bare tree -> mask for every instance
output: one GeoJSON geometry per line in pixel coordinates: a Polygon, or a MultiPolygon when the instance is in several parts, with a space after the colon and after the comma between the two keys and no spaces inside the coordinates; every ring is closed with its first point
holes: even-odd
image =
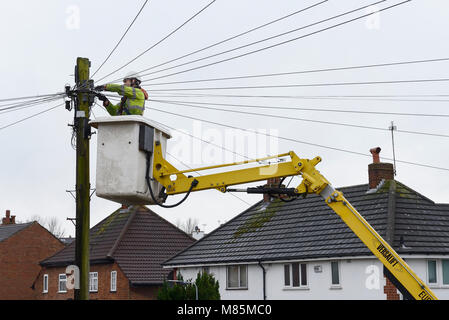
{"type": "Polygon", "coordinates": [[[183,231],[188,234],[191,235],[195,229],[196,226],[198,226],[198,219],[190,217],[184,222],[182,222],[182,221],[178,219],[176,222],[176,226],[183,231]]]}
{"type": "Polygon", "coordinates": [[[51,217],[46,219],[38,215],[33,215],[26,221],[29,222],[36,221],[41,225],[45,227],[48,231],[58,238],[61,238],[65,236],[65,232],[58,220],[57,217],[51,217]]]}
{"type": "Polygon", "coordinates": [[[49,232],[56,236],[57,238],[61,238],[65,236],[65,232],[61,225],[60,225],[58,220],[56,217],[52,217],[47,220],[46,226],[49,232]]]}

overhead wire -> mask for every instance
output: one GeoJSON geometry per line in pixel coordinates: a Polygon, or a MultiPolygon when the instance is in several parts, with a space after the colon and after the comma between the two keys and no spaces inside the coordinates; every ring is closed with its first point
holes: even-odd
{"type": "Polygon", "coordinates": [[[139,58],[143,55],[151,50],[174,34],[183,27],[213,4],[216,0],[213,0],[210,2],[204,7],[199,11],[197,12],[187,20],[167,35],[157,42],[148,48],[132,59],[125,64],[108,74],[101,78],[96,81],[99,82],[117,72],[121,70],[139,58]]]}
{"type": "Polygon", "coordinates": [[[31,96],[17,97],[0,99],[0,102],[14,101],[19,100],[25,100],[32,99],[49,97],[56,96],[61,96],[65,94],[64,92],[58,92],[60,93],[47,94],[31,96]]]}
{"type": "MultiPolygon", "coordinates": [[[[364,85],[394,84],[415,83],[444,82],[449,81],[449,78],[439,78],[435,79],[422,79],[400,80],[376,81],[352,82],[337,82],[319,83],[297,84],[273,85],[242,86],[222,87],[212,87],[190,88],[183,88],[161,89],[152,90],[152,92],[159,92],[182,91],[194,91],[217,90],[230,90],[253,89],[262,89],[285,88],[314,87],[333,86],[341,86],[364,85]]],[[[149,84],[143,87],[151,87],[149,84]]]]}
{"type": "Polygon", "coordinates": [[[294,107],[273,106],[253,105],[230,103],[221,103],[205,102],[189,101],[169,100],[149,99],[149,101],[163,102],[170,103],[174,102],[175,103],[196,104],[203,105],[230,106],[244,108],[268,109],[273,111],[280,110],[290,110],[305,111],[324,112],[347,113],[359,114],[382,115],[408,116],[419,117],[449,117],[449,114],[442,114],[420,113],[394,112],[375,111],[353,110],[340,109],[318,108],[294,107]]]}
{"type": "MultiPolygon", "coordinates": [[[[379,11],[369,13],[323,28],[307,34],[296,37],[264,47],[258,49],[234,56],[202,65],[168,74],[149,79],[146,80],[154,80],[163,78],[184,73],[196,70],[229,61],[263,51],[289,43],[326,31],[361,19],[365,18],[375,13],[378,13],[402,5],[411,1],[412,0],[407,0],[381,9],[377,10],[379,11]]],[[[323,22],[331,20],[350,13],[355,12],[359,10],[365,9],[379,3],[386,1],[387,0],[383,0],[360,8],[352,10],[336,16],[302,27],[303,29],[323,22]]],[[[151,74],[156,73],[156,71],[151,73],[151,74]]]]}
{"type": "MultiPolygon", "coordinates": [[[[194,170],[193,172],[197,173],[200,177],[201,175],[197,170],[196,172],[193,168],[186,164],[182,161],[168,152],[167,150],[166,152],[167,154],[174,159],[186,167],[190,170],[194,170]]],[[[232,196],[248,205],[252,205],[251,204],[243,199],[232,193],[227,193],[231,195],[233,195],[232,196]]]]}
{"type": "Polygon", "coordinates": [[[129,25],[124,33],[119,40],[115,46],[105,59],[98,68],[92,75],[91,78],[93,78],[108,60],[117,48],[124,38],[144,8],[149,0],[146,0],[141,7],[137,14],[129,25]]]}
{"type": "Polygon", "coordinates": [[[300,27],[269,37],[230,49],[204,57],[185,62],[177,65],[162,69],[151,72],[150,73],[142,74],[142,77],[161,72],[166,71],[186,65],[190,64],[218,56],[231,52],[245,48],[251,46],[267,41],[295,32],[332,20],[369,7],[381,3],[387,0],[381,0],[368,6],[364,6],[360,8],[346,12],[342,14],[336,15],[326,19],[321,20],[317,22],[300,27]]]}
{"type": "MultiPolygon", "coordinates": [[[[159,93],[151,91],[151,96],[161,98],[255,98],[286,99],[311,100],[331,100],[354,101],[378,101],[401,102],[449,102],[449,99],[404,99],[400,97],[408,97],[412,98],[420,96],[418,95],[345,95],[340,95],[336,96],[328,95],[316,95],[312,96],[304,95],[267,95],[221,94],[193,93],[179,93],[175,92],[159,93]]],[[[446,95],[421,95],[429,98],[434,97],[443,97],[446,95]]]]}
{"type": "MultiPolygon", "coordinates": [[[[415,60],[409,61],[405,61],[385,63],[363,65],[340,67],[328,68],[294,71],[289,72],[271,73],[251,75],[247,75],[227,77],[218,78],[202,79],[179,81],[166,82],[158,83],[151,83],[151,86],[168,85],[174,84],[193,83],[204,82],[219,81],[236,80],[258,78],[280,76],[285,76],[303,74],[316,73],[336,71],[345,71],[349,70],[371,68],[384,67],[399,66],[413,64],[429,63],[438,62],[449,61],[449,58],[439,58],[435,59],[415,60]]],[[[148,82],[152,80],[143,80],[142,83],[148,82]]]]}
{"type": "MultiPolygon", "coordinates": [[[[310,119],[270,114],[250,112],[238,110],[234,110],[219,108],[213,108],[205,106],[200,106],[186,103],[169,101],[157,100],[152,99],[151,101],[157,102],[170,105],[179,105],[208,110],[212,110],[219,111],[256,116],[260,116],[274,118],[290,120],[307,122],[316,123],[322,124],[357,128],[362,129],[366,129],[382,131],[391,131],[387,128],[377,127],[371,126],[337,122],[310,119]]],[[[397,129],[396,132],[411,134],[431,136],[449,138],[449,135],[408,130],[401,130],[397,129]]]]}
{"type": "MultiPolygon", "coordinates": [[[[292,138],[274,135],[264,132],[248,129],[213,121],[187,115],[188,114],[181,114],[164,110],[152,106],[147,109],[155,110],[159,112],[176,116],[181,118],[194,120],[212,124],[242,131],[253,133],[283,140],[302,144],[322,148],[337,151],[345,153],[357,155],[367,157],[372,157],[369,154],[346,149],[329,146],[300,140],[292,138]]],[[[396,162],[401,163],[422,167],[440,170],[449,171],[449,168],[435,166],[421,163],[417,163],[403,160],[397,160],[396,158],[396,162]]],[[[381,157],[382,159],[389,160],[394,160],[386,157],[381,157]]]]}
{"type": "Polygon", "coordinates": [[[21,119],[17,121],[11,123],[7,125],[0,127],[0,130],[2,130],[15,125],[22,122],[40,115],[55,109],[64,105],[64,103],[53,106],[47,109],[34,114],[21,119]]]}
{"type": "MultiPolygon", "coordinates": [[[[281,17],[271,21],[250,29],[246,31],[217,42],[178,57],[150,67],[142,70],[141,69],[140,73],[148,71],[156,68],[179,60],[195,54],[217,46],[219,45],[238,38],[260,29],[278,22],[298,14],[306,11],[324,3],[329,1],[325,0],[304,8],[300,9],[281,17]]],[[[113,81],[120,80],[117,79],[113,81]]]]}
{"type": "Polygon", "coordinates": [[[61,96],[56,96],[58,97],[38,98],[40,99],[30,100],[25,101],[27,102],[22,102],[11,104],[8,107],[0,108],[0,114],[3,114],[20,110],[27,108],[36,106],[40,104],[49,102],[61,99],[63,97],[61,96]]]}

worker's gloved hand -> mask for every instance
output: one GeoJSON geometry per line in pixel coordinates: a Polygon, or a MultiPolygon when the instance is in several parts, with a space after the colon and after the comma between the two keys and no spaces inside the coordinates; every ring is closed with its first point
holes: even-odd
{"type": "Polygon", "coordinates": [[[105,85],[102,85],[94,87],[94,90],[97,91],[103,91],[107,88],[106,87],[105,85]]]}
{"type": "Polygon", "coordinates": [[[104,101],[108,101],[107,97],[105,95],[101,94],[97,93],[99,94],[96,94],[96,97],[100,100],[104,102],[104,101]]]}

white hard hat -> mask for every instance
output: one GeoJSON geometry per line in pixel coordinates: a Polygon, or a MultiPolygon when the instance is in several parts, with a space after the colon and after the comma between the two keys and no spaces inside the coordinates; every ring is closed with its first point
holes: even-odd
{"type": "Polygon", "coordinates": [[[141,77],[138,72],[133,71],[129,71],[131,72],[128,72],[126,76],[123,78],[126,79],[134,78],[137,79],[138,81],[142,81],[141,77]]]}

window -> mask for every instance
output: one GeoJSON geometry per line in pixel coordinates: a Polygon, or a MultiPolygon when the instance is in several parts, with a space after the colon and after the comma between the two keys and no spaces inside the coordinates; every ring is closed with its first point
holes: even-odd
{"type": "Polygon", "coordinates": [[[431,284],[436,284],[437,282],[437,273],[436,260],[429,260],[427,261],[428,277],[428,283],[431,284]]]}
{"type": "Polygon", "coordinates": [[[227,288],[230,289],[247,289],[247,266],[245,265],[241,265],[237,266],[228,266],[227,269],[227,288]]]}
{"type": "Polygon", "coordinates": [[[98,272],[90,272],[89,275],[89,292],[98,292],[98,272]]]}
{"type": "Polygon", "coordinates": [[[284,284],[285,286],[289,286],[291,285],[290,280],[290,264],[286,264],[285,266],[284,264],[284,284]]]}
{"type": "Polygon", "coordinates": [[[449,285],[449,260],[447,259],[443,259],[442,262],[442,269],[443,281],[443,285],[449,285]]]}
{"type": "Polygon", "coordinates": [[[332,261],[331,264],[331,285],[334,286],[338,286],[340,285],[339,270],[339,265],[338,261],[332,261]]]}
{"type": "Polygon", "coordinates": [[[293,263],[289,264],[285,264],[284,267],[284,285],[287,287],[307,287],[307,265],[304,263],[293,263]]]}
{"type": "Polygon", "coordinates": [[[115,271],[111,271],[111,284],[110,291],[112,292],[116,292],[117,290],[117,272],[115,271]]]}
{"type": "Polygon", "coordinates": [[[59,274],[58,283],[58,291],[59,293],[63,293],[67,292],[66,281],[67,283],[67,278],[66,274],[59,274]]]}
{"type": "Polygon", "coordinates": [[[48,274],[44,274],[43,279],[43,293],[48,293],[48,274]]]}

